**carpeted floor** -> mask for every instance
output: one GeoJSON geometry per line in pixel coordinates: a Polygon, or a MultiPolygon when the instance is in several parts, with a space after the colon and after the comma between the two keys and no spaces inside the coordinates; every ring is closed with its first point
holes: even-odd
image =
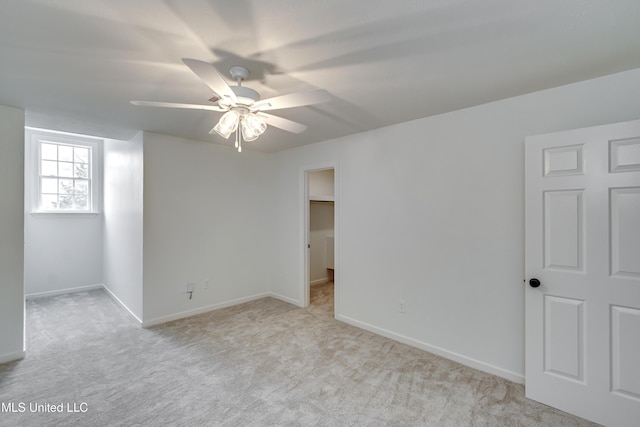
{"type": "Polygon", "coordinates": [[[324,310],[327,316],[333,318],[334,316],[334,282],[330,282],[325,284],[315,285],[310,287],[310,300],[311,308],[315,310],[324,310]]]}
{"type": "Polygon", "coordinates": [[[313,286],[312,305],[304,310],[271,297],[146,329],[140,328],[105,292],[98,290],[27,301],[28,353],[23,361],[0,365],[0,426],[80,425],[85,426],[164,426],[168,425],[253,426],[577,426],[592,425],[583,420],[526,399],[521,386],[333,320],[333,285],[313,286]],[[61,404],[63,413],[50,412],[61,404]]]}

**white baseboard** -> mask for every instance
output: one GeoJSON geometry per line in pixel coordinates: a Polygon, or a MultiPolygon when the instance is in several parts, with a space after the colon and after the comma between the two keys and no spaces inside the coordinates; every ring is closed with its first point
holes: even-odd
{"type": "Polygon", "coordinates": [[[300,302],[300,301],[292,299],[293,298],[286,297],[276,293],[270,292],[267,295],[272,297],[299,307],[303,307],[303,306],[300,302]]]}
{"type": "Polygon", "coordinates": [[[250,296],[244,297],[215,304],[186,311],[176,313],[155,318],[150,320],[146,320],[142,322],[142,327],[147,328],[156,325],[193,316],[196,315],[201,314],[220,309],[229,307],[267,297],[272,296],[269,292],[257,294],[250,296]]]}
{"type": "Polygon", "coordinates": [[[25,351],[21,351],[19,352],[11,353],[3,355],[0,355],[0,364],[2,364],[15,361],[20,360],[25,358],[25,351]]]}
{"type": "Polygon", "coordinates": [[[484,372],[504,378],[515,383],[524,384],[524,375],[497,367],[475,359],[453,352],[386,330],[339,314],[336,319],[365,330],[408,345],[443,357],[484,372]]]}
{"type": "Polygon", "coordinates": [[[141,322],[142,327],[146,328],[160,324],[193,316],[225,308],[256,300],[267,297],[272,297],[291,304],[301,307],[300,303],[296,300],[271,292],[262,293],[223,302],[191,310],[172,314],[141,322]]]}
{"type": "Polygon", "coordinates": [[[58,290],[42,292],[37,293],[25,294],[25,300],[49,297],[59,295],[87,291],[104,288],[104,284],[96,284],[94,285],[82,286],[78,287],[62,289],[58,290]]]}
{"type": "Polygon", "coordinates": [[[329,278],[327,277],[319,279],[318,279],[311,281],[310,282],[310,286],[319,285],[324,284],[329,282],[329,278]]]}
{"type": "Polygon", "coordinates": [[[105,285],[103,285],[103,288],[106,292],[112,299],[126,310],[137,322],[141,324],[143,323],[141,319],[130,310],[128,306],[123,302],[105,285]]]}

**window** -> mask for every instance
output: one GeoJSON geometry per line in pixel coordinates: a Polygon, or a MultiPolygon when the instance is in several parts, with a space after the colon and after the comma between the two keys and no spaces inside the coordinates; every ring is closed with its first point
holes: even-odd
{"type": "Polygon", "coordinates": [[[68,210],[89,211],[91,198],[90,184],[91,163],[91,147],[61,144],[41,141],[39,145],[40,157],[40,171],[39,175],[40,183],[40,195],[39,210],[68,210]]]}
{"type": "Polygon", "coordinates": [[[31,152],[32,164],[30,176],[32,193],[32,212],[73,213],[94,213],[99,211],[98,205],[99,197],[98,175],[99,165],[99,140],[57,133],[29,129],[27,133],[31,135],[31,152]]]}

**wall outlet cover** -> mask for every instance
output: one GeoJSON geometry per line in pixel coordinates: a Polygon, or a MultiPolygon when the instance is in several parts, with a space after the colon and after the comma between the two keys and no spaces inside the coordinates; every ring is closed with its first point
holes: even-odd
{"type": "Polygon", "coordinates": [[[399,312],[402,313],[406,313],[406,301],[404,300],[399,300],[398,309],[399,312]]]}

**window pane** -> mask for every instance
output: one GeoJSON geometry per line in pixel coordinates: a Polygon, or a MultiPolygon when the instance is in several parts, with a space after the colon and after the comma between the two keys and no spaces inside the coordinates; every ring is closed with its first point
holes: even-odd
{"type": "Polygon", "coordinates": [[[73,185],[73,180],[71,179],[60,179],[59,182],[59,191],[58,191],[61,195],[64,194],[73,194],[74,190],[73,185]]]}
{"type": "Polygon", "coordinates": [[[42,178],[41,183],[41,192],[43,193],[56,194],[58,191],[58,179],[56,178],[42,178]]]}
{"type": "Polygon", "coordinates": [[[59,162],[58,164],[58,168],[59,176],[62,177],[73,177],[73,164],[71,163],[63,162],[59,162]]]}
{"type": "Polygon", "coordinates": [[[60,195],[59,198],[59,208],[62,209],[72,209],[73,207],[73,196],[71,195],[60,195]]]}
{"type": "Polygon", "coordinates": [[[58,199],[57,195],[44,195],[44,193],[41,197],[41,209],[46,210],[48,210],[57,209],[58,205],[57,200],[58,199]]]}
{"type": "Polygon", "coordinates": [[[77,209],[88,210],[89,208],[89,181],[85,180],[75,180],[75,187],[74,202],[77,209]]]}
{"type": "Polygon", "coordinates": [[[86,194],[80,194],[76,193],[74,196],[74,200],[75,208],[81,210],[87,210],[88,199],[86,194]]]}
{"type": "Polygon", "coordinates": [[[74,161],[80,163],[88,163],[89,161],[89,149],[87,148],[74,147],[74,161]]]}
{"type": "Polygon", "coordinates": [[[89,176],[89,168],[87,163],[74,163],[74,177],[79,178],[88,178],[89,176]]]}
{"type": "Polygon", "coordinates": [[[58,163],[55,161],[51,161],[43,160],[41,163],[41,175],[44,176],[57,176],[57,167],[58,163]]]}
{"type": "Polygon", "coordinates": [[[57,145],[51,144],[42,143],[41,146],[41,159],[52,160],[57,160],[57,145]]]}
{"type": "Polygon", "coordinates": [[[70,146],[60,145],[58,147],[58,156],[59,156],[58,160],[61,161],[65,161],[72,162],[73,160],[73,147],[70,146]]]}
{"type": "Polygon", "coordinates": [[[88,181],[84,180],[78,180],[75,180],[75,193],[80,194],[88,195],[88,181]]]}

